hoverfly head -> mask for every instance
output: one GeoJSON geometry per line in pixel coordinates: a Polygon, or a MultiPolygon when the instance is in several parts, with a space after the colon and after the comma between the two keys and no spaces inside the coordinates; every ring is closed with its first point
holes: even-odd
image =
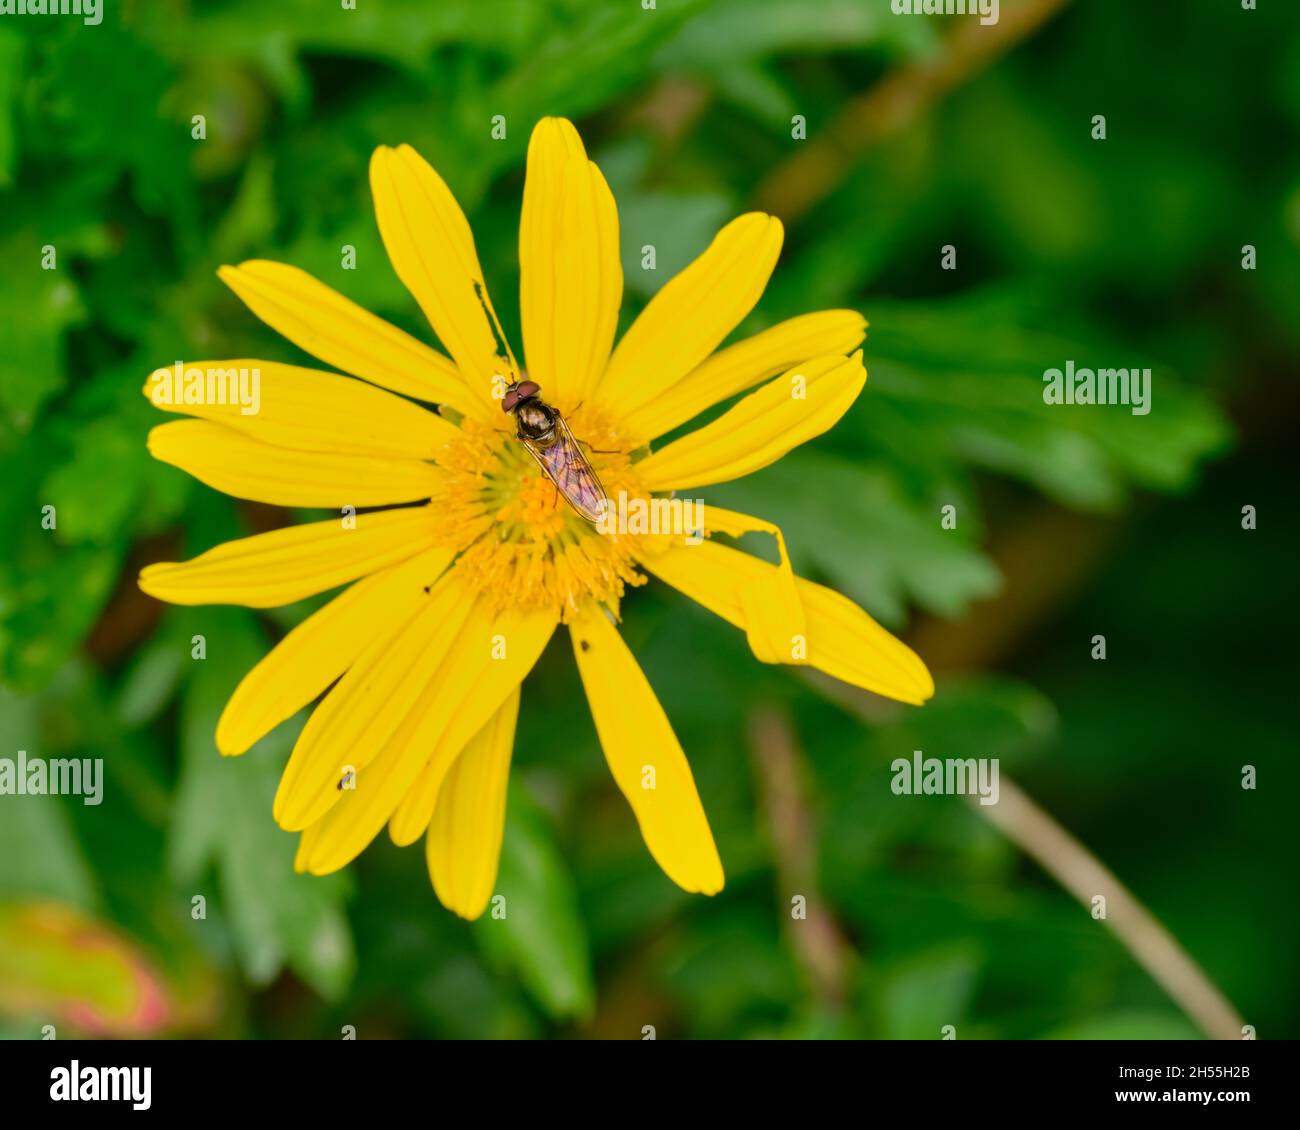
{"type": "Polygon", "coordinates": [[[518,405],[535,396],[540,391],[539,386],[529,379],[509,384],[502,400],[502,410],[507,413],[512,412],[518,405]]]}

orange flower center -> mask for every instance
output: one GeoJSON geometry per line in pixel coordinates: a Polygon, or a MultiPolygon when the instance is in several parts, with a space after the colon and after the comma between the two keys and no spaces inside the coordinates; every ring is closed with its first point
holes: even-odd
{"type": "MultiPolygon", "coordinates": [[[[548,608],[566,622],[591,601],[617,606],[627,586],[643,585],[645,578],[636,568],[639,547],[646,535],[601,530],[577,513],[515,435],[468,420],[460,421],[460,436],[438,460],[446,474],[430,506],[440,543],[458,553],[457,568],[495,608],[548,608]]],[[[613,425],[594,412],[581,410],[569,422],[609,498],[648,498],[613,425]]]]}

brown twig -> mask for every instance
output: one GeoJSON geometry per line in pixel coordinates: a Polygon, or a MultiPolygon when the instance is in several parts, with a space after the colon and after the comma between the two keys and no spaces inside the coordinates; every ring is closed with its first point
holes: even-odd
{"type": "Polygon", "coordinates": [[[808,978],[816,1000],[836,1008],[845,1001],[853,952],[819,893],[816,854],[817,838],[808,802],[801,757],[789,719],[784,713],[771,709],[759,709],[750,720],[750,746],[756,766],[763,810],[771,837],[778,882],[785,903],[798,894],[803,896],[806,918],[798,920],[787,914],[787,928],[797,960],[808,978]]]}
{"type": "Polygon", "coordinates": [[[829,126],[798,146],[797,152],[768,175],[755,192],[755,207],[779,216],[785,223],[792,223],[833,190],[861,156],[862,151],[901,131],[929,106],[1020,42],[1064,7],[1068,0],[1025,0],[1017,5],[1003,4],[998,23],[986,27],[977,20],[965,20],[935,51],[889,73],[874,87],[849,102],[829,126]]]}
{"type": "MultiPolygon", "coordinates": [[[[988,28],[975,22],[964,23],[937,51],[895,71],[846,106],[833,122],[768,175],[755,193],[755,205],[790,222],[799,218],[840,183],[868,148],[900,132],[924,110],[1035,31],[1065,6],[1068,0],[1028,0],[1015,6],[1005,6],[999,23],[988,28]]],[[[998,805],[971,805],[1088,908],[1099,893],[1107,898],[1106,926],[1171,997],[1211,1038],[1239,1039],[1243,1019],[1177,941],[1103,864],[1004,775],[1001,779],[998,805]]],[[[786,719],[769,712],[754,720],[754,744],[783,886],[792,891],[809,886],[808,858],[813,840],[800,794],[792,740],[786,719]]],[[[830,933],[812,930],[795,934],[796,947],[815,980],[831,984],[841,974],[847,950],[832,921],[820,908],[830,933]]],[[[810,677],[812,685],[873,724],[890,712],[888,705],[823,678],[810,677]]],[[[969,654],[954,666],[970,666],[969,654]]],[[[815,905],[810,898],[810,926],[815,905]]]]}
{"type": "Polygon", "coordinates": [[[1106,916],[1103,920],[1136,960],[1202,1030],[1212,1039],[1242,1039],[1243,1018],[1165,927],[1135,897],[1115,875],[1011,781],[1002,774],[997,804],[985,806],[973,803],[972,807],[1015,843],[1088,908],[1097,895],[1105,896],[1106,916]]]}
{"type": "MultiPolygon", "coordinates": [[[[1230,1003],[1176,940],[1107,867],[1003,773],[999,775],[999,801],[992,805],[971,804],[972,810],[989,821],[1090,910],[1095,895],[1106,896],[1106,917],[1101,920],[1133,957],[1207,1035],[1216,1039],[1242,1039],[1243,1020],[1230,1003]]],[[[806,680],[814,689],[872,725],[879,725],[901,708],[811,671],[806,680]]]]}

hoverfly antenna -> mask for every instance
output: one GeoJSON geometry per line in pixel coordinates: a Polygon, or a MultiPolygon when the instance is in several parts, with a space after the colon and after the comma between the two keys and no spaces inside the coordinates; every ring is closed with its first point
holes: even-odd
{"type": "Polygon", "coordinates": [[[510,380],[507,396],[510,388],[517,386],[520,380],[520,369],[507,342],[503,331],[487,297],[483,284],[477,278],[473,283],[476,297],[488,321],[494,340],[498,355],[506,359],[510,368],[510,380]]]}

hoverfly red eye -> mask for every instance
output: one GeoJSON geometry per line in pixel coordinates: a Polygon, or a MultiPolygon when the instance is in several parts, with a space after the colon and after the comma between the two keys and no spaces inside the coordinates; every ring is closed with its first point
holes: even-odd
{"type": "Polygon", "coordinates": [[[521,400],[534,396],[540,391],[539,384],[528,380],[525,380],[518,385],[518,398],[521,400]]]}
{"type": "Polygon", "coordinates": [[[502,400],[502,408],[504,412],[508,413],[513,410],[519,398],[519,394],[516,387],[512,386],[506,393],[502,400]]]}

